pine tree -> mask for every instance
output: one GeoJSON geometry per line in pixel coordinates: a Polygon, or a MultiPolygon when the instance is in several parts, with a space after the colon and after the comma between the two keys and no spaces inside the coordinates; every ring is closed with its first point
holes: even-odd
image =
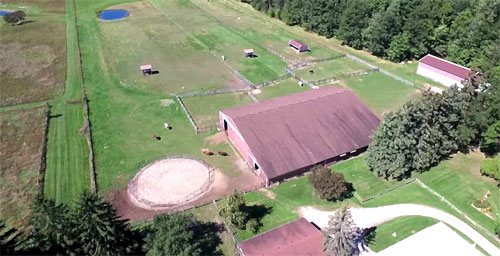
{"type": "Polygon", "coordinates": [[[345,208],[344,208],[337,211],[330,219],[327,228],[324,233],[324,250],[327,256],[355,256],[360,254],[360,249],[363,250],[366,248],[366,241],[364,231],[356,226],[349,211],[345,208]]]}
{"type": "Polygon", "coordinates": [[[135,252],[139,246],[137,233],[131,230],[126,220],[119,219],[114,208],[95,193],[84,192],[81,196],[76,206],[74,218],[75,218],[76,224],[73,231],[80,244],[78,251],[79,254],[92,255],[123,255],[135,252]]]}

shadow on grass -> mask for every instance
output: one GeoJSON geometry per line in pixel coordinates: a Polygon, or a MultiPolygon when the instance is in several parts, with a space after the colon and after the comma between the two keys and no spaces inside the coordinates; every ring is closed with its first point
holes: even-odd
{"type": "Polygon", "coordinates": [[[225,230],[223,225],[218,223],[210,222],[202,222],[194,228],[193,232],[196,240],[200,242],[202,250],[201,255],[223,255],[222,251],[218,247],[223,243],[219,235],[225,230]]]}

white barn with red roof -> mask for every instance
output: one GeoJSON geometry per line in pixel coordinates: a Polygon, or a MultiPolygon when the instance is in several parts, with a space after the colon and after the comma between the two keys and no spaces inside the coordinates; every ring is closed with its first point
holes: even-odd
{"type": "Polygon", "coordinates": [[[462,83],[467,77],[470,71],[470,69],[435,56],[429,54],[419,60],[419,65],[416,73],[422,76],[426,77],[439,83],[445,86],[449,87],[456,84],[458,87],[462,87],[462,83]]]}

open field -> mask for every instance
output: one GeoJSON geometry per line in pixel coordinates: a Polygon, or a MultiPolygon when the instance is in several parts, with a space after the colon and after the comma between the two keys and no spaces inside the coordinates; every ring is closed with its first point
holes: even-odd
{"type": "Polygon", "coordinates": [[[200,0],[193,0],[190,2],[197,6],[205,12],[217,18],[220,23],[261,46],[266,47],[276,52],[284,57],[291,62],[296,63],[332,57],[341,55],[337,51],[321,46],[314,41],[306,37],[301,33],[293,33],[284,26],[275,26],[274,21],[268,17],[254,10],[251,6],[234,1],[220,0],[211,1],[211,2],[200,0]],[[289,47],[288,43],[290,39],[298,40],[309,45],[311,52],[298,53],[289,47]]]}
{"type": "Polygon", "coordinates": [[[179,93],[191,91],[202,91],[225,88],[240,88],[245,86],[222,62],[219,56],[213,56],[208,49],[180,28],[176,24],[146,1],[120,5],[112,8],[123,8],[130,11],[130,16],[126,19],[112,22],[106,21],[98,21],[100,34],[104,41],[103,45],[108,53],[105,58],[111,65],[111,70],[118,79],[118,84],[126,88],[130,87],[148,91],[167,93],[179,93]],[[151,63],[153,70],[159,70],[159,75],[144,76],[138,66],[151,63]]]}
{"type": "MultiPolygon", "coordinates": [[[[7,106],[48,100],[61,93],[64,84],[66,65],[66,53],[65,24],[63,15],[43,12],[40,8],[49,8],[56,1],[52,1],[38,6],[28,6],[20,8],[12,2],[0,3],[0,8],[23,9],[27,14],[27,20],[34,21],[20,26],[12,26],[4,22],[0,23],[0,57],[3,63],[0,67],[0,79],[2,83],[2,92],[0,96],[0,106],[7,106]]],[[[64,7],[64,3],[59,1],[60,5],[64,7]]],[[[26,0],[27,4],[32,2],[26,0]]]]}
{"type": "Polygon", "coordinates": [[[500,192],[494,180],[480,175],[480,165],[485,156],[481,153],[477,152],[473,152],[466,155],[460,153],[456,155],[450,160],[443,162],[429,171],[416,175],[419,179],[432,189],[443,196],[462,211],[482,226],[492,232],[495,224],[495,220],[491,219],[471,206],[476,199],[482,197],[489,191],[491,196],[488,200],[492,208],[493,215],[496,216],[496,221],[500,221],[500,192]]]}
{"type": "Polygon", "coordinates": [[[297,80],[293,78],[289,78],[280,82],[261,88],[259,93],[253,95],[260,101],[281,96],[283,96],[308,90],[311,88],[307,86],[299,86],[297,80]]]}
{"type": "Polygon", "coordinates": [[[294,73],[303,80],[312,81],[328,78],[337,77],[344,74],[348,74],[361,71],[366,71],[370,70],[370,68],[355,61],[344,57],[345,58],[341,58],[326,62],[319,63],[299,69],[294,70],[294,73]],[[310,73],[311,70],[314,73],[310,73]]]}
{"type": "Polygon", "coordinates": [[[408,86],[402,83],[379,72],[375,72],[369,74],[350,78],[345,80],[347,87],[353,90],[356,94],[366,104],[377,114],[381,116],[391,111],[394,111],[402,107],[404,103],[419,95],[414,87],[408,86]]]}
{"type": "Polygon", "coordinates": [[[267,51],[259,45],[229,28],[218,23],[214,17],[207,14],[204,11],[188,1],[173,0],[165,1],[152,0],[153,5],[171,20],[175,22],[178,27],[190,34],[199,42],[200,42],[213,53],[215,58],[220,58],[225,55],[227,64],[238,71],[249,80],[256,84],[271,80],[285,74],[283,69],[287,64],[276,56],[267,51]],[[249,48],[255,49],[256,58],[245,58],[243,50],[249,48]]]}
{"type": "Polygon", "coordinates": [[[0,112],[0,220],[6,220],[8,224],[22,230],[28,226],[31,204],[34,197],[40,191],[39,182],[42,178],[40,172],[43,166],[43,151],[45,147],[45,140],[46,132],[48,107],[44,105],[40,107],[29,109],[0,112]]]}
{"type": "Polygon", "coordinates": [[[239,93],[217,94],[205,96],[199,96],[183,98],[182,100],[190,114],[194,120],[197,126],[202,129],[207,128],[213,128],[219,126],[219,111],[222,110],[237,106],[249,104],[253,102],[250,98],[246,92],[237,92],[239,93]]]}
{"type": "Polygon", "coordinates": [[[32,14],[37,15],[51,13],[65,13],[65,0],[42,0],[44,1],[36,0],[2,0],[1,6],[11,7],[16,10],[24,10],[28,15],[32,14]]]}

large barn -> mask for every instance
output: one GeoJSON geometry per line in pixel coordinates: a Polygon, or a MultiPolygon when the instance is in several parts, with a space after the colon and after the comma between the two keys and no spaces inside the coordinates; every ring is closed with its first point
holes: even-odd
{"type": "Polygon", "coordinates": [[[417,74],[431,79],[445,86],[449,87],[456,84],[457,86],[462,87],[462,81],[466,79],[469,74],[470,69],[448,61],[429,54],[419,60],[419,66],[418,64],[417,74]]]}
{"type": "Polygon", "coordinates": [[[316,164],[330,164],[363,151],[371,141],[371,136],[380,122],[375,114],[355,96],[353,92],[347,89],[326,86],[319,89],[307,91],[220,111],[220,123],[221,129],[226,131],[229,139],[249,164],[268,186],[271,183],[295,176],[307,171],[316,164]]]}
{"type": "Polygon", "coordinates": [[[270,256],[285,255],[290,256],[294,255],[301,256],[324,256],[323,247],[323,237],[322,232],[304,218],[299,219],[261,234],[245,241],[238,243],[237,247],[241,256],[270,256]]]}

